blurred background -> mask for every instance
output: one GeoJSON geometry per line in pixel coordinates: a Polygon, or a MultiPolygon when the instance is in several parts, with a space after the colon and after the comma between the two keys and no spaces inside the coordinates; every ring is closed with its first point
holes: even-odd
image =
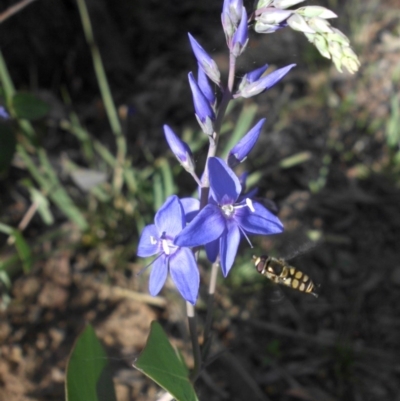
{"type": "MultiPolygon", "coordinates": [[[[148,262],[135,257],[139,235],[168,195],[191,196],[197,188],[175,160],[163,137],[162,124],[170,124],[192,147],[200,172],[206,155],[207,138],[199,132],[186,76],[197,68],[186,34],[190,31],[216,61],[224,77],[228,70],[227,50],[220,22],[222,1],[86,0],[89,22],[83,0],[37,0],[12,15],[7,14],[17,0],[0,1],[0,103],[13,119],[0,121],[0,399],[10,401],[63,400],[66,361],[74,341],[87,322],[92,323],[109,356],[119,401],[157,399],[158,387],[131,367],[134,359],[144,347],[152,319],[160,321],[171,339],[191,365],[183,302],[169,282],[158,298],[148,296],[147,273],[136,275],[148,262]]],[[[341,74],[299,33],[286,28],[270,35],[251,34],[249,46],[239,63],[237,77],[268,62],[275,69],[296,62],[296,66],[280,84],[254,99],[235,100],[226,118],[220,145],[222,153],[229,149],[232,131],[242,134],[260,118],[268,118],[261,138],[238,173],[249,171],[248,187],[259,187],[259,196],[275,202],[286,231],[282,236],[254,238],[252,249],[244,242],[228,279],[219,279],[216,301],[214,354],[220,353],[196,384],[201,400],[400,400],[400,250],[398,244],[400,237],[400,10],[397,0],[322,0],[304,4],[326,6],[340,16],[330,22],[349,36],[362,65],[357,75],[341,74]],[[258,274],[250,257],[266,253],[287,259],[317,283],[319,298],[275,286],[258,274]]],[[[206,290],[201,291],[198,306],[200,326],[205,316],[206,290]]],[[[209,266],[204,257],[199,259],[202,283],[208,284],[209,266]]]]}

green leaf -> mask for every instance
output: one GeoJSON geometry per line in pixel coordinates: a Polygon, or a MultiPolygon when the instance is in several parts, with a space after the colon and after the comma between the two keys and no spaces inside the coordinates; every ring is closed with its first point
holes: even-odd
{"type": "Polygon", "coordinates": [[[22,234],[19,230],[5,224],[0,223],[0,232],[4,233],[4,234],[8,235],[14,239],[17,252],[19,257],[22,262],[25,273],[29,272],[32,264],[32,256],[30,248],[28,244],[25,240],[22,234]]]}
{"type": "Polygon", "coordinates": [[[116,401],[115,393],[112,378],[109,371],[108,365],[107,356],[92,327],[89,324],[77,340],[68,361],[66,382],[65,387],[66,397],[66,401],[116,401]]]}
{"type": "Polygon", "coordinates": [[[189,373],[187,368],[180,356],[171,345],[165,333],[159,323],[153,321],[151,324],[151,330],[145,347],[134,365],[139,370],[158,384],[169,393],[178,401],[197,401],[198,399],[190,382],[188,377],[189,373]]]}
{"type": "Polygon", "coordinates": [[[35,120],[44,117],[48,113],[49,109],[49,105],[32,94],[30,93],[23,93],[21,92],[14,95],[12,99],[12,108],[16,117],[29,120],[35,120]]]}
{"type": "Polygon", "coordinates": [[[32,201],[33,202],[37,204],[37,209],[42,219],[46,225],[50,225],[54,223],[54,218],[51,212],[50,208],[50,204],[47,198],[38,190],[36,188],[32,187],[31,189],[30,187],[30,193],[32,201]]]}
{"type": "Polygon", "coordinates": [[[10,165],[14,155],[16,147],[16,141],[15,134],[10,124],[5,122],[4,123],[0,122],[0,141],[1,145],[0,150],[0,173],[7,171],[10,165]]]}
{"type": "Polygon", "coordinates": [[[229,141],[225,145],[223,150],[221,156],[224,160],[227,157],[229,152],[244,135],[248,132],[258,110],[258,106],[254,104],[244,107],[239,117],[234,129],[229,138],[229,141]]]}
{"type": "Polygon", "coordinates": [[[13,229],[12,234],[15,240],[15,245],[19,256],[22,262],[23,269],[26,274],[30,271],[32,264],[32,257],[31,250],[28,244],[25,240],[22,234],[19,230],[15,229],[13,229]]]}

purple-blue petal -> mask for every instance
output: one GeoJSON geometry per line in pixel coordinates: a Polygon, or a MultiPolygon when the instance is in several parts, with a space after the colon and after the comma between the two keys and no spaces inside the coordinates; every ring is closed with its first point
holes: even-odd
{"type": "Polygon", "coordinates": [[[235,27],[238,24],[241,19],[243,7],[243,1],[241,0],[225,0],[223,4],[223,8],[222,13],[223,19],[224,21],[224,17],[229,19],[235,27]]]}
{"type": "Polygon", "coordinates": [[[267,64],[263,66],[250,72],[245,75],[248,82],[250,83],[254,82],[260,78],[264,72],[268,69],[269,65],[267,64]]]}
{"type": "Polygon", "coordinates": [[[168,198],[158,211],[155,216],[155,224],[160,236],[165,232],[170,238],[174,238],[182,229],[186,224],[183,208],[178,197],[175,195],[168,197],[168,198]]]}
{"type": "Polygon", "coordinates": [[[194,305],[196,302],[198,295],[200,278],[198,268],[192,251],[187,248],[179,248],[170,258],[170,263],[169,267],[171,276],[178,290],[184,299],[194,305]]]}
{"type": "Polygon", "coordinates": [[[243,198],[248,198],[252,199],[257,195],[259,190],[257,186],[256,188],[252,188],[254,189],[248,191],[244,196],[243,194],[243,198]]]}
{"type": "Polygon", "coordinates": [[[208,100],[201,90],[191,71],[188,75],[190,87],[191,87],[192,95],[196,114],[201,121],[205,123],[207,117],[212,120],[216,118],[213,110],[208,100]]]}
{"type": "Polygon", "coordinates": [[[234,262],[237,252],[241,237],[240,231],[237,225],[232,220],[228,224],[228,229],[226,233],[221,237],[220,253],[220,257],[221,267],[224,277],[227,276],[234,262]]]}
{"type": "Polygon", "coordinates": [[[213,263],[215,262],[219,253],[220,247],[220,239],[217,239],[205,245],[206,254],[209,261],[213,263]]]}
{"type": "Polygon", "coordinates": [[[247,13],[245,8],[243,6],[242,10],[242,14],[239,26],[234,34],[232,39],[231,50],[236,46],[234,45],[239,45],[240,49],[241,49],[238,54],[235,55],[237,56],[241,53],[243,46],[245,46],[248,40],[248,34],[247,17],[247,13]]]}
{"type": "Polygon", "coordinates": [[[200,89],[203,93],[207,99],[210,105],[212,106],[215,104],[215,100],[216,100],[214,91],[207,76],[202,68],[199,64],[198,69],[198,74],[197,79],[200,89]]]}
{"type": "Polygon", "coordinates": [[[137,256],[142,257],[148,257],[156,254],[161,251],[161,248],[158,240],[159,236],[158,230],[154,224],[145,227],[142,232],[139,243],[138,247],[137,256]]]}
{"type": "Polygon", "coordinates": [[[8,120],[10,119],[10,115],[9,114],[4,107],[5,106],[0,106],[0,120],[8,120]]]}
{"type": "Polygon", "coordinates": [[[183,229],[179,235],[175,238],[174,243],[175,245],[188,247],[204,245],[220,237],[226,226],[226,220],[223,216],[218,206],[208,204],[202,209],[187,227],[183,229]]]}
{"type": "Polygon", "coordinates": [[[232,170],[229,168],[223,160],[216,157],[211,157],[208,161],[209,176],[212,193],[216,200],[220,205],[227,204],[234,204],[242,190],[239,180],[232,170]]]}
{"type": "Polygon", "coordinates": [[[198,62],[201,66],[205,72],[213,82],[219,84],[220,80],[220,73],[217,65],[214,61],[203,48],[189,32],[188,34],[189,38],[192,49],[198,62]]]}
{"type": "Polygon", "coordinates": [[[168,264],[168,256],[163,254],[158,258],[154,261],[151,273],[149,279],[149,292],[152,296],[156,296],[164,285],[167,277],[168,269],[167,262],[168,264]]]}
{"type": "Polygon", "coordinates": [[[212,59],[204,49],[190,33],[188,33],[188,35],[193,52],[198,62],[202,65],[206,64],[210,64],[214,61],[212,59]]]}
{"type": "Polygon", "coordinates": [[[253,212],[247,207],[236,210],[234,218],[238,225],[240,225],[245,232],[253,234],[267,235],[280,233],[284,230],[283,225],[277,216],[276,216],[269,211],[263,206],[257,202],[253,202],[253,206],[256,211],[253,212]]]}
{"type": "Polygon", "coordinates": [[[233,167],[244,160],[255,144],[259,137],[262,127],[266,120],[265,118],[259,121],[239,142],[235,145],[229,153],[228,160],[229,167],[233,167]]]}
{"type": "Polygon", "coordinates": [[[199,211],[200,207],[200,203],[198,199],[187,197],[189,198],[181,198],[180,200],[184,210],[186,221],[188,223],[192,221],[199,211]]]}

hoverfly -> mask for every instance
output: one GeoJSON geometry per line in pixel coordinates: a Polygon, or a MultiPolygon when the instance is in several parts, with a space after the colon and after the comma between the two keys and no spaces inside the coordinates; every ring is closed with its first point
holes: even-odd
{"type": "Polygon", "coordinates": [[[253,259],[258,272],[266,277],[273,282],[279,284],[287,286],[299,291],[311,294],[316,297],[319,295],[314,291],[316,286],[308,275],[288,264],[287,261],[281,258],[275,258],[267,255],[263,255],[259,257],[253,255],[253,259]]]}

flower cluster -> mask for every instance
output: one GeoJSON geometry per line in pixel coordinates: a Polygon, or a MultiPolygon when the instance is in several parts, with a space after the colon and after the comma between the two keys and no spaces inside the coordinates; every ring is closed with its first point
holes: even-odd
{"type": "MultiPolygon", "coordinates": [[[[217,157],[210,157],[208,161],[208,171],[210,179],[209,199],[207,205],[200,210],[199,200],[191,198],[180,199],[174,195],[168,198],[155,217],[155,224],[146,226],[141,236],[138,249],[138,256],[145,257],[157,255],[150,275],[149,290],[151,295],[157,295],[166,281],[168,269],[177,288],[184,299],[194,304],[197,298],[199,283],[199,274],[193,252],[190,248],[204,245],[209,261],[216,262],[218,255],[224,277],[228,274],[233,264],[241,238],[251,234],[269,235],[282,232],[283,226],[279,219],[260,203],[242,194],[242,183],[225,161],[217,157]]],[[[263,121],[260,121],[233,149],[228,156],[235,164],[245,158],[259,136],[263,121]]],[[[179,161],[186,150],[187,145],[181,141],[174,135],[174,139],[172,149],[179,161]]],[[[165,126],[165,133],[171,136],[172,130],[165,126]]],[[[182,165],[187,161],[184,157],[182,165]]]]}
{"type": "Polygon", "coordinates": [[[259,0],[257,9],[249,18],[241,0],[224,0],[221,18],[229,52],[230,66],[227,86],[221,82],[221,75],[216,63],[190,33],[189,40],[198,65],[197,78],[191,71],[188,76],[193,99],[196,118],[202,131],[208,136],[209,142],[208,158],[203,173],[197,176],[193,156],[189,145],[182,141],[168,125],[164,126],[165,137],[171,150],[184,169],[193,177],[200,189],[200,201],[193,198],[179,198],[175,195],[168,198],[155,216],[154,224],[146,226],[141,236],[138,248],[138,256],[145,257],[155,256],[149,282],[149,290],[152,295],[157,295],[165,283],[169,271],[173,281],[184,299],[192,304],[196,303],[199,287],[199,273],[194,252],[203,246],[210,261],[220,263],[223,275],[227,276],[233,265],[241,239],[245,238],[251,245],[248,234],[267,235],[283,232],[283,226],[278,217],[264,206],[272,203],[256,201],[253,193],[245,193],[245,175],[239,179],[232,169],[245,160],[260,135],[265,119],[261,119],[231,150],[225,160],[216,156],[220,124],[228,103],[233,98],[247,98],[252,97],[270,88],[277,83],[293,68],[294,64],[285,66],[267,74],[268,64],[245,74],[234,88],[236,59],[245,51],[248,41],[248,22],[252,18],[256,20],[255,28],[257,32],[269,33],[288,25],[309,35],[313,35],[313,41],[326,57],[330,54],[337,66],[345,65],[350,71],[355,71],[358,61],[345,40],[325,20],[336,16],[332,12],[322,7],[304,7],[294,11],[287,8],[304,0],[259,0]],[[326,40],[326,49],[322,44],[320,37],[326,40]],[[221,96],[216,96],[215,87],[220,91],[221,96]],[[337,47],[342,45],[342,52],[337,47]]]}
{"type": "Polygon", "coordinates": [[[307,6],[294,10],[287,9],[305,0],[259,0],[257,6],[255,13],[255,31],[259,33],[271,33],[277,30],[288,26],[295,30],[303,32],[310,42],[315,45],[321,55],[333,61],[337,69],[342,73],[342,66],[346,67],[350,73],[354,73],[359,69],[360,63],[355,53],[351,48],[349,39],[339,30],[331,26],[327,20],[338,16],[327,8],[319,6],[307,6]]]}

